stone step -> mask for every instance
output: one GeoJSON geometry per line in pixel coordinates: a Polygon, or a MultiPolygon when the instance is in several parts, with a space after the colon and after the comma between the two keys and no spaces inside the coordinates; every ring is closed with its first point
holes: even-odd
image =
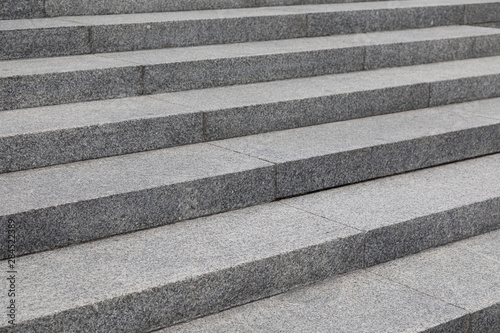
{"type": "Polygon", "coordinates": [[[281,6],[311,4],[339,3],[360,2],[369,0],[193,0],[189,1],[183,0],[149,0],[146,2],[134,0],[4,0],[3,5],[0,9],[0,19],[9,19],[54,17],[63,16],[88,15],[126,14],[135,13],[145,13],[175,11],[205,10],[216,9],[241,8],[275,6],[281,6]]]}
{"type": "Polygon", "coordinates": [[[368,269],[329,279],[311,286],[304,287],[273,297],[239,307],[211,316],[162,330],[156,333],[255,332],[343,332],[347,333],[412,332],[493,333],[500,331],[500,243],[500,231],[494,231],[487,234],[437,248],[368,269]]]}
{"type": "MultiPolygon", "coordinates": [[[[184,146],[9,173],[0,175],[0,218],[3,226],[10,220],[19,221],[17,249],[19,254],[27,254],[133,231],[258,204],[281,198],[465,159],[500,151],[500,99],[496,99],[392,114],[225,140],[184,146]]],[[[7,243],[0,243],[0,252],[5,256],[7,243]]]]}
{"type": "MultiPolygon", "coordinates": [[[[16,298],[18,308],[16,332],[146,332],[264,298],[347,272],[496,229],[500,226],[500,154],[497,154],[344,187],[301,197],[261,205],[89,243],[17,258],[19,277],[16,287],[22,291],[16,298]]],[[[172,332],[341,331],[358,332],[405,331],[428,328],[453,320],[456,328],[468,324],[465,311],[428,296],[436,292],[450,297],[448,283],[475,283],[464,276],[488,277],[493,280],[478,280],[474,290],[482,290],[476,297],[482,307],[496,299],[497,289],[490,289],[500,280],[496,263],[477,254],[479,248],[491,255],[499,252],[497,233],[419,255],[349,275],[235,309],[210,317],[172,328],[172,332]],[[397,279],[407,285],[408,280],[427,290],[426,295],[388,281],[380,276],[397,279]],[[463,244],[477,244],[476,252],[451,251],[446,249],[463,248],[463,244]],[[368,320],[374,320],[373,325],[366,325],[368,320]],[[456,254],[450,257],[439,253],[456,254]]],[[[6,322],[1,321],[0,333],[15,332],[6,322]]],[[[12,229],[22,228],[21,220],[12,222],[12,229]]],[[[447,298],[448,303],[457,304],[454,299],[447,298]]],[[[8,280],[2,277],[6,287],[8,280]]]]}
{"type": "MultiPolygon", "coordinates": [[[[8,172],[91,159],[215,140],[378,115],[500,96],[500,57],[492,57],[422,65],[263,83],[161,94],[139,97],[0,112],[0,173],[8,172]]],[[[4,101],[9,98],[12,102],[18,95],[6,94],[4,101]]],[[[33,89],[44,90],[39,86],[33,85],[33,89]]],[[[35,101],[45,97],[41,95],[35,101]]]]}
{"type": "Polygon", "coordinates": [[[333,4],[249,8],[197,11],[89,16],[16,20],[0,20],[0,59],[8,59],[42,57],[177,47],[283,39],[391,30],[398,30],[453,25],[486,23],[498,16],[500,21],[500,2],[492,0],[407,0],[333,4]]]}
{"type": "Polygon", "coordinates": [[[429,63],[500,55],[500,32],[496,29],[461,26],[326,37],[309,38],[275,41],[128,52],[99,55],[72,56],[29,60],[16,60],[0,62],[0,110],[4,110],[94,100],[110,99],[118,97],[144,95],[188,90],[322,75],[429,63]]]}

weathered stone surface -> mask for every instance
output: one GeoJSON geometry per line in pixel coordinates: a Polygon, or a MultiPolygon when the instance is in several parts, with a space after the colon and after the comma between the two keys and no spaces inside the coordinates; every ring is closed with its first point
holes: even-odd
{"type": "Polygon", "coordinates": [[[407,171],[500,151],[499,120],[455,113],[452,109],[431,108],[427,109],[360,119],[263,134],[214,142],[215,145],[272,162],[277,164],[277,197],[285,197],[407,171]]]}
{"type": "MultiPolygon", "coordinates": [[[[90,332],[131,331],[147,331],[282,292],[296,286],[310,283],[361,267],[362,235],[357,231],[279,203],[274,203],[190,221],[173,225],[111,238],[104,240],[24,257],[22,261],[23,277],[19,286],[24,292],[16,299],[24,306],[17,319],[19,332],[34,332],[42,330],[54,332],[85,331],[90,332]],[[93,275],[87,274],[91,266],[93,275]],[[58,287],[54,289],[55,279],[58,287]]],[[[0,332],[9,332],[1,320],[0,332]]]]}
{"type": "Polygon", "coordinates": [[[365,232],[365,265],[370,266],[430,248],[500,228],[500,156],[494,155],[395,176],[285,200],[284,203],[300,209],[365,232]]]}
{"type": "MultiPolygon", "coordinates": [[[[266,202],[274,200],[274,166],[265,162],[205,144],[188,146],[113,157],[0,175],[0,185],[2,189],[0,204],[0,214],[3,224],[11,219],[18,223],[18,254],[30,253],[156,226],[266,202]]],[[[2,256],[6,254],[4,247],[6,243],[2,242],[2,256]]]]}
{"type": "Polygon", "coordinates": [[[431,333],[444,332],[467,332],[468,318],[465,311],[441,301],[363,271],[360,271],[296,290],[264,300],[229,310],[222,313],[176,326],[160,331],[161,333],[214,332],[282,332],[286,331],[343,332],[355,333],[360,332],[374,333],[383,332],[426,332],[431,333]]]}

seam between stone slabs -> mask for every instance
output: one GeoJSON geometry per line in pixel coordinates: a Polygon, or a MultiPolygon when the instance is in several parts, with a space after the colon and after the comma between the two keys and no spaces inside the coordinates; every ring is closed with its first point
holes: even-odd
{"type": "MultiPolygon", "coordinates": [[[[366,44],[363,48],[363,55],[362,66],[363,70],[359,72],[366,71],[367,71],[366,60],[367,51],[367,47],[366,44]]],[[[381,45],[383,44],[378,44],[381,45]]]]}
{"type": "Polygon", "coordinates": [[[44,18],[48,17],[47,12],[46,4],[47,0],[43,0],[43,13],[42,13],[44,18]]]}
{"type": "MultiPolygon", "coordinates": [[[[431,106],[431,102],[432,90],[432,86],[431,82],[427,82],[423,83],[428,85],[428,93],[427,106],[425,107],[430,108],[431,106]]],[[[446,82],[444,81],[439,81],[442,82],[446,82]]]]}
{"type": "MultiPolygon", "coordinates": [[[[215,140],[213,141],[205,142],[205,143],[213,146],[219,148],[221,148],[228,151],[242,155],[253,158],[272,164],[273,166],[275,165],[282,164],[280,163],[279,163],[267,160],[263,158],[242,152],[238,151],[225,147],[219,146],[213,142],[220,141],[222,141],[220,140],[215,140]]],[[[255,134],[253,135],[258,135],[262,133],[257,133],[259,134],[255,134]]],[[[222,140],[226,140],[227,139],[222,139],[222,140]]]]}
{"type": "MultiPolygon", "coordinates": [[[[488,116],[473,114],[475,113],[470,113],[463,111],[451,110],[447,110],[458,115],[463,115],[472,116],[476,118],[486,119],[491,120],[495,120],[499,122],[500,122],[500,111],[498,118],[488,116]]],[[[480,101],[484,101],[489,99],[481,99],[483,100],[478,100],[480,101]]],[[[490,125],[494,125],[496,124],[492,124],[490,125]]],[[[463,102],[466,103],[468,102],[463,102]]],[[[493,97],[492,99],[494,99],[493,97]]],[[[459,102],[458,104],[460,104],[459,102]]],[[[443,106],[445,106],[444,104],[443,106]]]]}
{"type": "MultiPolygon", "coordinates": [[[[394,284],[402,286],[409,289],[417,292],[421,294],[440,301],[446,304],[453,306],[462,310],[466,311],[468,315],[471,315],[471,310],[449,302],[438,297],[427,293],[413,287],[407,285],[398,281],[393,280],[383,275],[372,272],[370,268],[376,267],[380,265],[383,265],[385,263],[381,263],[381,264],[373,266],[363,269],[363,270],[369,274],[371,274],[393,283],[394,284]]],[[[420,253],[431,250],[440,248],[444,246],[446,245],[442,246],[434,247],[435,248],[430,248],[420,252],[420,253]]],[[[407,258],[415,254],[411,254],[401,258],[393,259],[395,260],[407,258]]],[[[390,262],[394,260],[389,261],[390,262]]]]}
{"type": "Polygon", "coordinates": [[[95,54],[94,45],[93,47],[92,38],[93,33],[91,28],[90,26],[88,27],[87,28],[88,41],[89,49],[89,53],[91,54],[95,54]]]}
{"type": "Polygon", "coordinates": [[[467,23],[467,15],[466,17],[467,10],[466,12],[467,5],[464,4],[463,7],[463,20],[462,24],[466,25],[467,23]]]}

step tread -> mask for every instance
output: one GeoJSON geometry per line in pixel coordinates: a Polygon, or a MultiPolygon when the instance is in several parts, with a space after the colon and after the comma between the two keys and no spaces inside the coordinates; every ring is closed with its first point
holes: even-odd
{"type": "Polygon", "coordinates": [[[387,45],[428,41],[447,40],[471,37],[494,36],[500,34],[497,29],[468,26],[447,26],[440,27],[360,34],[292,39],[202,46],[108,53],[96,55],[65,56],[59,57],[32,59],[10,60],[0,61],[0,78],[28,75],[59,73],[139,65],[143,66],[209,60],[260,56],[280,54],[289,54],[334,49],[341,49],[354,47],[387,45]]]}
{"type": "Polygon", "coordinates": [[[157,333],[192,332],[280,332],[289,330],[306,331],[379,332],[428,332],[428,330],[443,332],[493,332],[500,330],[498,311],[500,296],[497,286],[500,282],[500,230],[400,259],[365,270],[352,273],[236,308],[214,315],[159,331],[157,333]]]}
{"type": "MultiPolygon", "coordinates": [[[[23,306],[23,311],[19,313],[19,323],[103,302],[112,302],[114,298],[123,299],[129,295],[132,302],[153,290],[182,281],[191,281],[201,276],[217,275],[225,269],[239,270],[249,263],[308,249],[330,242],[343,242],[358,244],[364,239],[358,223],[359,213],[355,205],[363,200],[366,208],[380,209],[383,204],[390,222],[363,227],[365,231],[379,229],[390,224],[396,226],[431,214],[444,214],[451,209],[463,207],[493,198],[500,202],[499,154],[376,180],[296,198],[197,219],[159,228],[114,237],[86,244],[25,256],[19,259],[23,277],[20,287],[23,291],[18,300],[23,306]],[[335,215],[330,218],[319,217],[316,210],[303,205],[296,205],[301,200],[317,202],[331,212],[344,213],[342,221],[335,215]],[[396,200],[382,200],[378,189],[406,199],[406,207],[396,200]],[[334,207],[317,198],[323,195],[337,198],[334,207]],[[93,278],[89,278],[88,267],[92,267],[93,278]],[[54,289],[54,279],[58,284],[58,288],[54,289]],[[409,213],[407,206],[413,207],[409,213]],[[422,205],[426,201],[430,206],[422,205]]],[[[342,271],[344,261],[355,265],[347,270],[355,269],[363,250],[363,246],[357,246],[359,254],[339,252],[336,269],[342,271]],[[341,256],[354,256],[349,259],[341,256]]],[[[227,287],[239,281],[226,281],[227,287]]],[[[283,264],[283,274],[287,274],[287,265],[283,264]]],[[[169,313],[158,308],[159,313],[169,313]]],[[[444,236],[432,235],[437,239],[444,236]]]]}

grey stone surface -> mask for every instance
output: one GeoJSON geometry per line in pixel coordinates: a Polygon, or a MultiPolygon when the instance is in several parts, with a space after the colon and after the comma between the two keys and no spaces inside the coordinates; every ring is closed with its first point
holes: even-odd
{"type": "Polygon", "coordinates": [[[348,333],[411,332],[449,332],[466,333],[468,326],[468,319],[466,311],[439,300],[381,278],[364,271],[360,271],[302,288],[264,300],[236,308],[211,316],[159,331],[159,333],[216,332],[344,332],[348,333]]]}
{"type": "Polygon", "coordinates": [[[500,228],[500,154],[471,160],[380,179],[285,200],[283,203],[365,232],[365,266],[370,266],[440,245],[500,228]]]}
{"type": "Polygon", "coordinates": [[[3,0],[0,4],[0,20],[10,20],[24,18],[36,18],[44,16],[44,0],[3,0]]]}
{"type": "Polygon", "coordinates": [[[411,29],[436,26],[441,26],[463,24],[463,8],[457,5],[455,6],[423,7],[421,8],[400,8],[373,10],[347,11],[327,13],[316,13],[308,15],[308,36],[320,36],[334,34],[343,34],[376,31],[411,29]]]}
{"type": "MultiPolygon", "coordinates": [[[[114,234],[132,231],[271,201],[275,198],[274,167],[269,163],[205,144],[186,146],[146,152],[4,174],[0,175],[0,185],[2,189],[0,204],[0,215],[4,224],[9,219],[19,222],[17,247],[19,254],[35,252],[109,236],[114,234]]],[[[1,255],[7,255],[2,247],[1,255]]]]}
{"type": "Polygon", "coordinates": [[[496,231],[441,248],[434,249],[406,258],[369,269],[374,273],[383,276],[393,281],[407,286],[465,309],[471,313],[471,332],[496,332],[500,330],[500,320],[499,313],[500,295],[498,286],[500,282],[500,258],[498,251],[500,247],[500,231],[496,231]]]}
{"type": "Polygon", "coordinates": [[[269,6],[300,5],[302,4],[325,3],[338,3],[364,1],[366,0],[262,0],[198,0],[194,1],[178,0],[155,0],[144,2],[133,0],[109,0],[104,2],[96,0],[85,0],[81,1],[71,0],[47,0],[45,7],[48,16],[87,15],[118,14],[175,11],[205,10],[210,9],[239,8],[269,6]]]}
{"type": "Polygon", "coordinates": [[[225,8],[241,8],[254,6],[254,0],[194,0],[151,0],[147,1],[127,0],[109,0],[105,1],[95,0],[84,0],[80,1],[70,0],[46,0],[46,10],[48,16],[88,15],[118,14],[135,13],[160,12],[169,11],[198,10],[216,9],[225,8]]]}
{"type": "Polygon", "coordinates": [[[35,108],[0,112],[0,173],[9,172],[83,160],[169,147],[200,142],[203,140],[203,123],[202,114],[185,107],[145,97],[138,97],[94,102],[60,105],[51,107],[35,108]]]}
{"type": "Polygon", "coordinates": [[[421,168],[499,151],[500,135],[498,119],[478,117],[456,113],[452,110],[444,110],[437,108],[427,109],[340,122],[213,142],[215,145],[272,162],[277,164],[277,197],[285,197],[421,168]]]}
{"type": "Polygon", "coordinates": [[[131,61],[145,66],[145,94],[239,84],[348,72],[384,67],[390,67],[495,55],[500,54],[500,34],[493,30],[484,28],[456,26],[393,32],[374,33],[362,35],[334,36],[236,44],[146,51],[113,53],[105,56],[124,61],[131,61]],[[394,55],[401,54],[400,58],[394,55]]]}
{"type": "Polygon", "coordinates": [[[500,3],[498,2],[492,1],[488,4],[481,5],[477,4],[472,4],[465,6],[465,20],[467,24],[474,24],[481,23],[496,22],[500,21],[500,3]]]}
{"type": "Polygon", "coordinates": [[[85,54],[90,52],[88,41],[89,36],[88,29],[84,27],[64,27],[41,29],[11,30],[1,30],[2,25],[0,22],[0,43],[2,47],[0,50],[0,60],[41,57],[58,56],[76,54],[85,54]]]}
{"type": "Polygon", "coordinates": [[[260,16],[225,17],[214,10],[214,16],[206,19],[184,20],[161,21],[131,24],[126,23],[114,25],[96,25],[91,27],[91,43],[93,52],[104,52],[187,46],[229,43],[302,37],[306,37],[306,15],[278,15],[272,16],[265,12],[260,16]]]}
{"type": "Polygon", "coordinates": [[[70,59],[62,58],[23,60],[15,60],[3,62],[0,65],[2,72],[0,80],[0,110],[4,110],[57,104],[132,96],[141,94],[143,88],[141,83],[142,75],[141,68],[121,61],[95,56],[78,56],[70,59]]]}
{"type": "MultiPolygon", "coordinates": [[[[8,61],[0,64],[3,81],[3,109],[20,108],[135,95],[237,84],[355,71],[365,68],[407,65],[443,59],[442,53],[454,58],[485,56],[500,53],[497,30],[473,27],[446,27],[417,31],[391,32],[349,36],[341,36],[242,44],[113,53],[100,57],[93,55],[30,60],[8,61]],[[404,59],[388,56],[403,49],[412,50],[412,41],[422,50],[404,59]],[[460,40],[465,46],[455,52],[454,48],[460,40]],[[363,66],[364,49],[367,45],[366,62],[363,66]],[[424,41],[428,48],[424,48],[417,40],[424,41]],[[24,92],[19,96],[13,94],[14,90],[24,92]],[[97,86],[107,87],[103,89],[93,88],[97,86]],[[117,76],[115,85],[113,75],[117,76]],[[119,88],[118,93],[112,88],[119,88]],[[395,59],[390,61],[380,59],[395,59]]],[[[292,123],[309,124],[314,117],[303,115],[301,120],[277,121],[284,128],[296,127],[292,123]]],[[[370,108],[381,110],[392,109],[373,96],[370,108]]],[[[341,116],[337,117],[330,114],[319,118],[315,123],[347,118],[341,116]]],[[[402,93],[398,91],[399,100],[394,100],[394,105],[401,104],[400,110],[407,110],[402,93]]],[[[474,90],[470,89],[461,94],[473,98],[485,97],[483,88],[479,97],[474,97],[474,90]]],[[[372,73],[361,80],[379,80],[375,78],[376,74],[372,73]]],[[[248,129],[244,134],[260,133],[248,125],[248,129]]],[[[493,66],[485,72],[492,73],[497,66],[493,66]]],[[[301,110],[302,106],[294,103],[290,105],[301,110]]],[[[352,106],[358,109],[361,115],[364,111],[359,106],[352,106]]],[[[428,98],[418,97],[421,104],[428,98]]],[[[236,127],[230,123],[226,130],[236,127]]],[[[216,119],[215,124],[225,125],[216,119]]],[[[274,124],[265,122],[271,129],[274,124]]],[[[300,110],[295,117],[301,117],[300,110]]],[[[431,71],[426,71],[431,75],[436,75],[431,71]]],[[[343,77],[334,77],[337,81],[343,77]]],[[[322,100],[321,105],[328,105],[322,100]]],[[[415,103],[411,102],[414,109],[415,103]]]]}
{"type": "Polygon", "coordinates": [[[365,65],[365,69],[373,69],[387,67],[405,66],[444,61],[450,61],[471,58],[498,55],[500,52],[500,44],[498,41],[498,35],[490,35],[496,32],[489,29],[488,35],[469,38],[452,38],[452,34],[460,32],[466,35],[473,32],[466,27],[456,27],[446,27],[414,30],[416,35],[421,34],[427,37],[432,36],[435,38],[442,33],[449,36],[438,42],[434,40],[414,41],[408,40],[408,43],[395,43],[388,45],[378,45],[368,46],[366,50],[365,65]]]}
{"type": "Polygon", "coordinates": [[[294,53],[286,55],[269,55],[254,57],[230,58],[196,62],[187,62],[147,66],[144,75],[144,93],[149,94],[194,89],[277,80],[352,71],[362,70],[363,56],[363,48],[359,48],[321,50],[302,53],[294,53]]]}
{"type": "MultiPolygon", "coordinates": [[[[23,305],[23,311],[19,311],[17,332],[71,332],[76,331],[85,332],[148,331],[285,291],[293,287],[310,283],[361,267],[362,235],[357,231],[324,219],[278,203],[273,203],[144,231],[48,252],[22,257],[19,264],[23,277],[18,286],[23,291],[16,300],[23,305]]],[[[0,332],[9,332],[2,318],[0,332]]]]}
{"type": "Polygon", "coordinates": [[[442,82],[436,82],[431,84],[430,91],[431,96],[429,101],[431,106],[441,105],[489,98],[500,97],[500,75],[492,75],[490,76],[464,78],[442,82]]]}
{"type": "MultiPolygon", "coordinates": [[[[499,76],[500,57],[490,57],[408,67],[314,77],[238,86],[180,92],[157,95],[156,98],[202,110],[206,113],[206,139],[212,140],[305,126],[427,107],[429,99],[429,84],[438,84],[459,79],[468,79],[472,82],[486,83],[499,76]]],[[[462,92],[459,96],[469,95],[469,99],[491,97],[496,94],[494,87],[484,87],[479,84],[467,86],[467,93],[462,92]]],[[[457,98],[449,99],[444,98],[441,103],[454,102],[457,98]]]]}
{"type": "MultiPolygon", "coordinates": [[[[384,1],[337,4],[227,9],[155,13],[83,16],[66,17],[62,20],[55,18],[47,18],[42,21],[46,28],[34,27],[29,20],[15,23],[17,29],[5,32],[5,41],[24,38],[23,47],[12,44],[6,57],[53,56],[59,54],[77,54],[86,53],[91,45],[91,52],[108,52],[195,45],[217,44],[339,34],[387,30],[396,30],[460,24],[464,23],[464,5],[473,4],[485,12],[490,6],[489,0],[462,0],[457,2],[441,1],[435,3],[424,0],[410,0],[406,1],[384,1]],[[66,35],[65,29],[72,29],[87,34],[88,39],[79,43],[83,49],[74,48],[68,43],[62,43],[61,38],[66,35]],[[25,45],[42,45],[29,51],[25,45]],[[51,30],[46,26],[58,25],[51,30]],[[67,27],[59,24],[66,21],[67,27]]],[[[6,25],[0,22],[0,31],[6,25]]]]}

